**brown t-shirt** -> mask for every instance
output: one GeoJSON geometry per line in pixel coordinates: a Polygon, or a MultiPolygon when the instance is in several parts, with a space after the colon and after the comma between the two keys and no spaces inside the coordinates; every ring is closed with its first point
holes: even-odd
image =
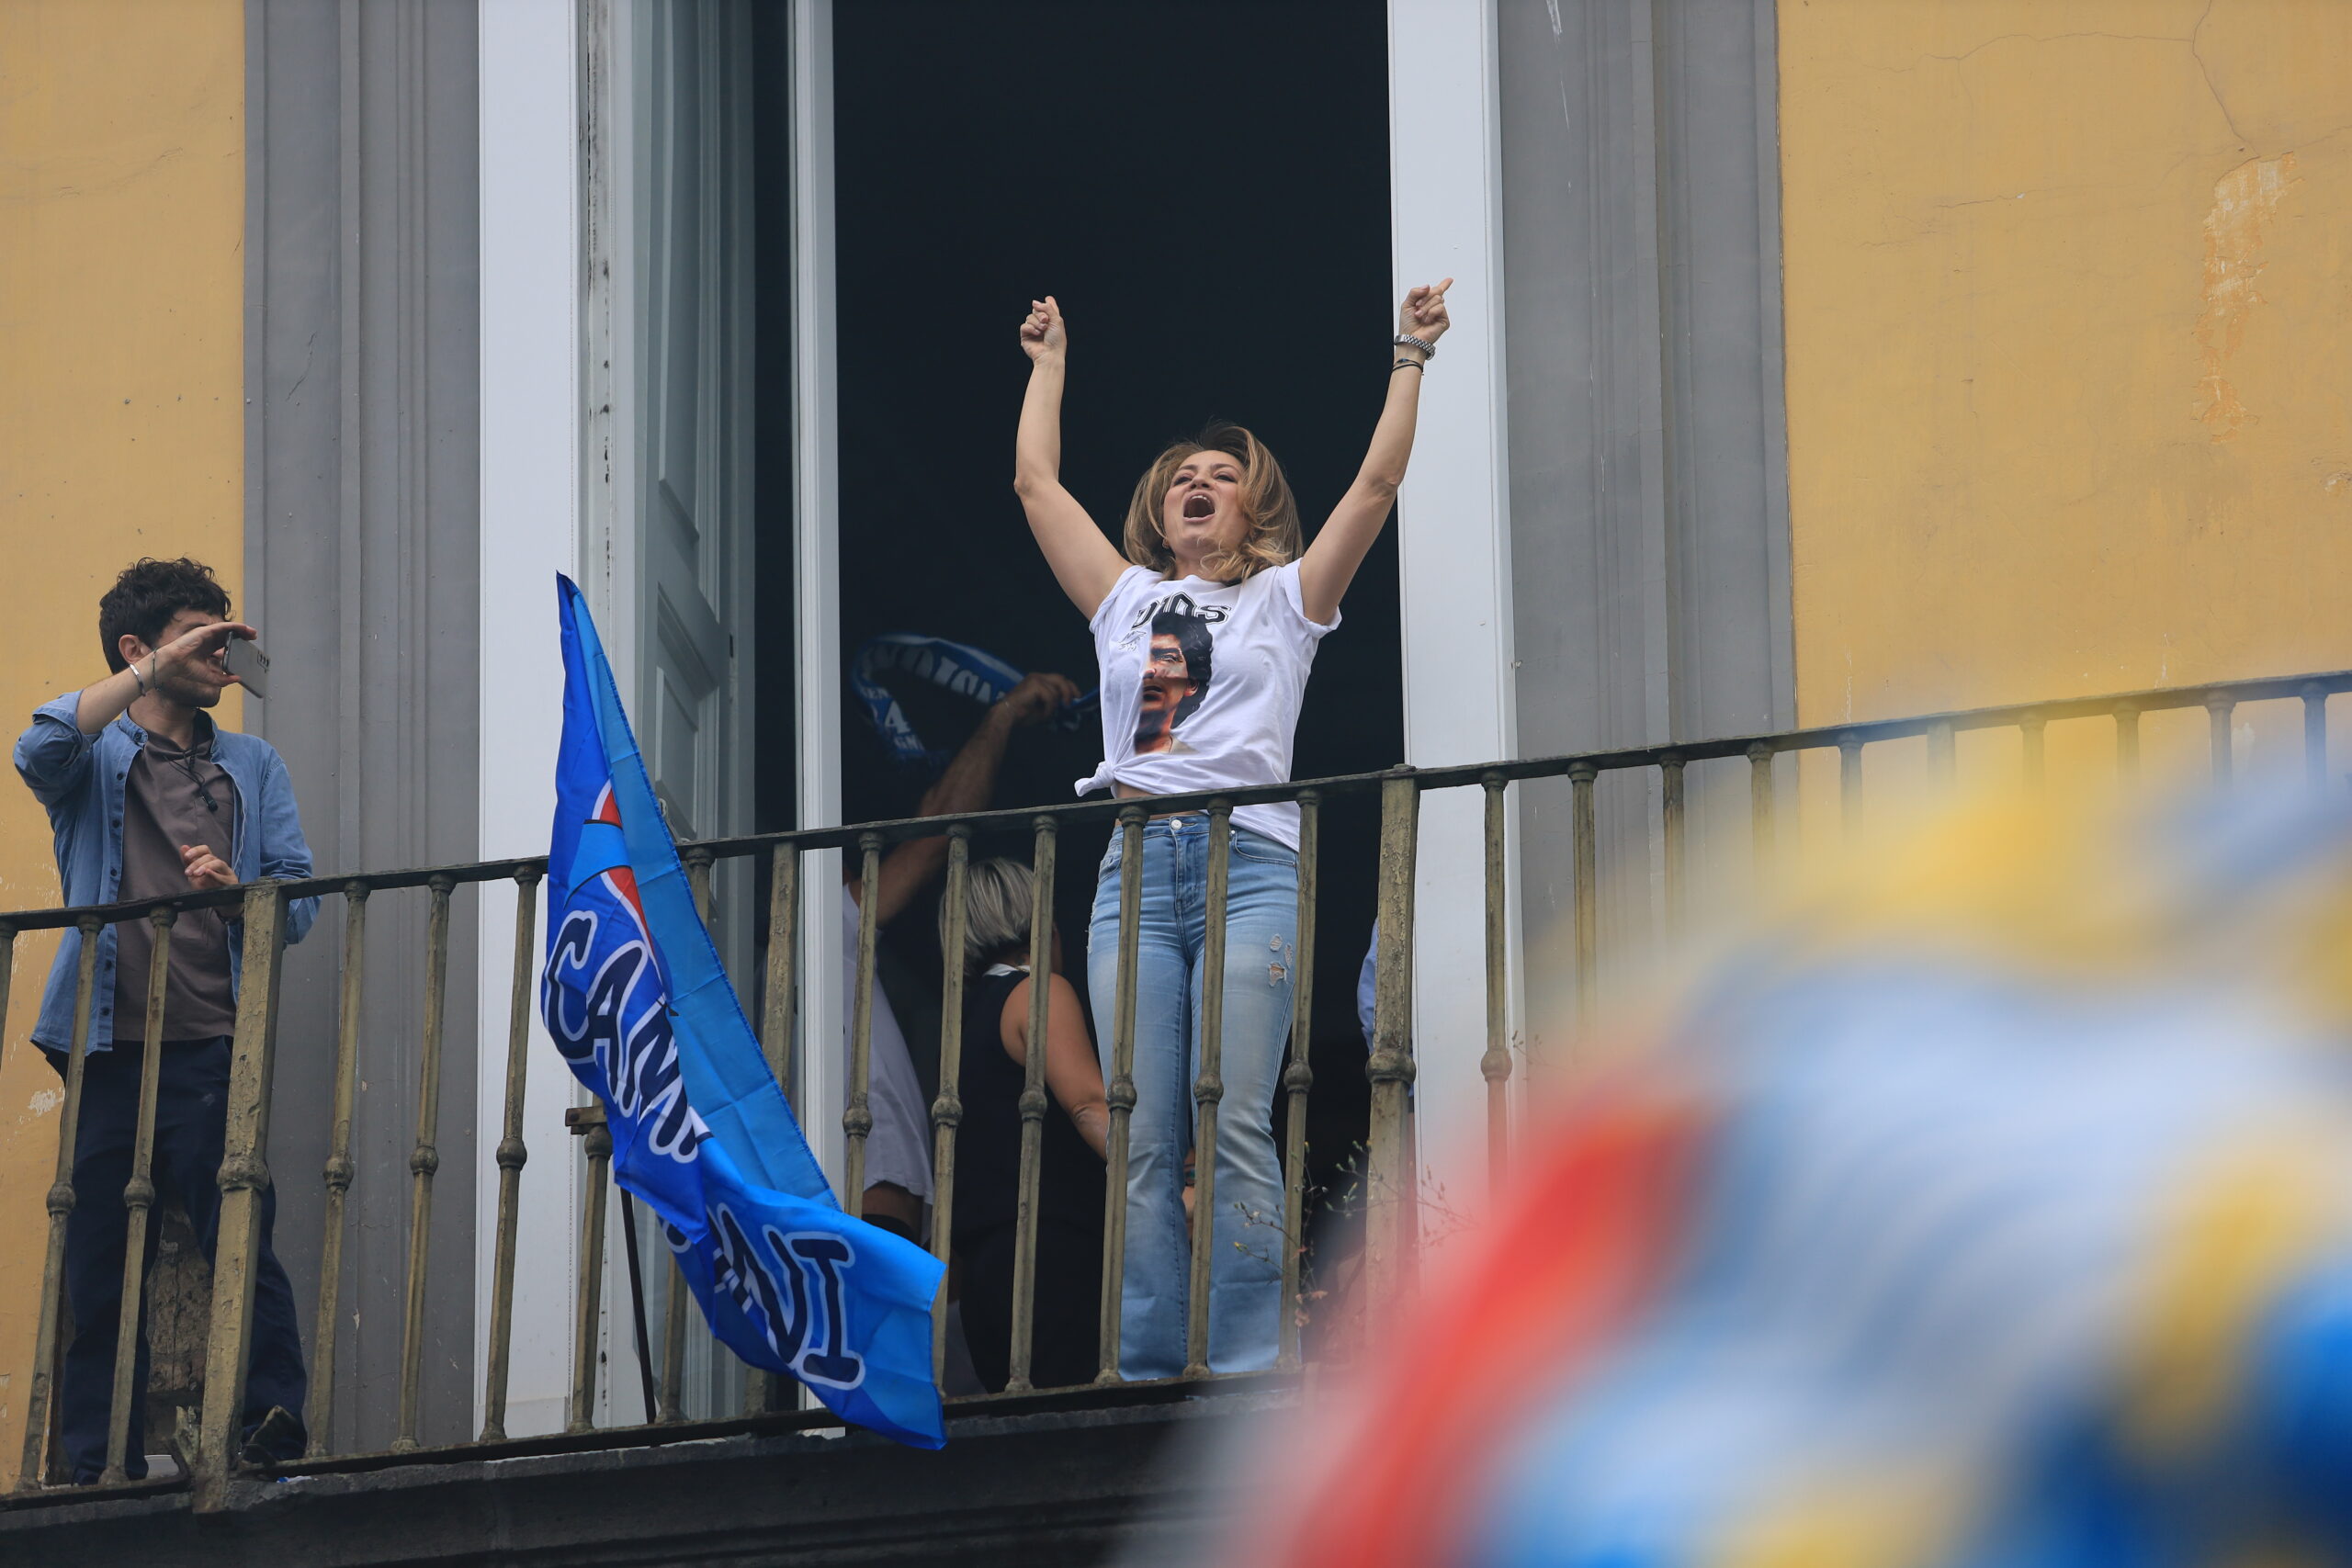
{"type": "MultiPolygon", "coordinates": [[[[211,756],[212,726],[199,714],[194,746],[186,750],[150,732],[130,766],[124,784],[121,900],[182,896],[193,890],[185,874],[180,844],[200,844],[231,864],[239,800],[234,784],[211,756]]],[[[172,930],[162,1039],[183,1042],[232,1034],[235,1028],[224,909],[182,911],[172,930]]],[[[143,1043],[153,927],[141,919],[118,924],[114,1038],[120,1044],[143,1043]]]]}

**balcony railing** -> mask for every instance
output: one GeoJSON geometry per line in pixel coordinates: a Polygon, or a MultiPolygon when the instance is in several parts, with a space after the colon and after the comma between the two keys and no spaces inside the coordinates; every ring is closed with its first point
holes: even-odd
{"type": "MultiPolygon", "coordinates": [[[[65,1079],[17,1498],[125,1491],[135,1341],[155,1189],[151,1169],[165,979],[174,920],[188,909],[238,907],[244,924],[245,981],[238,1002],[202,1410],[192,1466],[198,1507],[221,1507],[233,1475],[251,1334],[288,900],[319,895],[343,899],[340,1003],[309,1411],[311,1455],[277,1473],[700,1438],[784,1425],[836,1425],[827,1413],[780,1408],[782,1390],[755,1375],[738,1419],[686,1422],[681,1404],[690,1313],[665,1311],[655,1419],[640,1427],[595,1427],[610,1139],[594,1108],[571,1116],[586,1177],[579,1272],[569,1326],[574,1349],[567,1432],[510,1440],[505,1430],[520,1201],[541,857],[247,886],[168,900],[0,915],[0,1015],[21,934],[73,927],[83,932],[74,1035],[65,1079]],[[423,1449],[421,1407],[452,907],[460,888],[510,883],[517,897],[489,1326],[479,1437],[456,1448],[423,1449]],[[337,1386],[335,1328],[350,1189],[370,900],[415,887],[428,894],[424,1004],[395,1437],[388,1451],[325,1454],[337,1386]],[[126,1207],[130,1228],[106,1477],[93,1487],[61,1487],[56,1425],[64,1254],[99,931],[132,919],[154,925],[142,1086],[126,1207]]],[[[1925,737],[1931,778],[1951,779],[1962,732],[2015,730],[2024,787],[2041,785],[2048,725],[2108,721],[2118,777],[2137,778],[2142,715],[2198,707],[2208,712],[2212,780],[2232,782],[2233,715],[2247,704],[2300,703],[2307,782],[2327,788],[2327,698],[2352,688],[2352,671],[2031,704],[1610,752],[1354,775],[1219,793],[919,818],[686,843],[681,855],[707,917],[714,863],[765,856],[770,884],[760,1032],[774,1073],[792,1085],[803,858],[814,851],[855,851],[863,886],[845,1110],[845,1193],[865,1190],[879,864],[892,842],[947,837],[945,952],[963,951],[966,874],[976,837],[1025,834],[1036,888],[1029,944],[1033,974],[1048,968],[1057,840],[1071,826],[1112,822],[1120,835],[1120,942],[1107,1085],[1110,1111],[1097,1389],[1165,1398],[1169,1386],[1126,1384],[1118,1369],[1136,998],[1141,847],[1148,815],[1201,810],[1210,821],[1204,972],[1222,974],[1232,809],[1240,805],[1295,801],[1301,813],[1295,1005],[1284,1071],[1283,1301],[1297,1303],[1307,1193],[1306,1146],[1321,811],[1333,799],[1376,795],[1379,808],[1375,1022],[1369,1058],[1370,1122],[1362,1176],[1368,1303],[1384,1311],[1409,1288],[1421,1226],[1410,1088],[1418,1072],[1410,1011],[1419,799],[1430,791],[1478,789],[1484,797],[1484,970],[1459,984],[1483,987],[1487,1169],[1496,1184],[1507,1177],[1512,1073],[1506,801],[1512,784],[1563,777],[1570,783],[1572,969],[1578,1014],[1589,1014],[1599,973],[1600,848],[1594,788],[1605,773],[1655,777],[1657,825],[1638,851],[1663,889],[1668,932],[1680,929],[1690,897],[1685,770],[1707,761],[1748,761],[1752,856],[1769,871],[1779,815],[1774,759],[1789,753],[1836,752],[1843,826],[1859,825],[1867,749],[1925,737]]],[[[1222,1039],[1220,987],[1205,987],[1193,1115],[1197,1168],[1183,1387],[1205,1379],[1222,1039]]],[[[1046,1052],[1032,1048],[1024,1065],[1010,1395],[1031,1392],[1046,1052]]],[[[944,964],[931,1248],[945,1258],[954,1219],[965,966],[944,964]]],[[[1276,1373],[1296,1372],[1305,1360],[1297,1313],[1283,1310],[1276,1373]]],[[[944,1366],[948,1326],[944,1286],[934,1314],[934,1363],[944,1366]]],[[[1034,987],[1029,1039],[1044,1038],[1046,987],[1034,987]]]]}

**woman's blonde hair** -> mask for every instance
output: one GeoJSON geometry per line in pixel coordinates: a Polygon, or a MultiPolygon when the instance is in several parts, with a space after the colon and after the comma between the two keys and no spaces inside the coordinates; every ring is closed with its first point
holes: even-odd
{"type": "MultiPolygon", "coordinates": [[[[1015,859],[998,857],[971,863],[967,876],[967,919],[962,965],[967,974],[974,973],[995,955],[1028,950],[1034,905],[1033,872],[1029,865],[1015,859]]],[[[944,962],[956,962],[956,955],[946,952],[951,906],[942,898],[938,919],[944,962]]]]}
{"type": "Polygon", "coordinates": [[[1237,581],[1297,558],[1303,550],[1302,529],[1295,502],[1276,457],[1251,432],[1236,424],[1219,421],[1193,438],[1169,446],[1141,477],[1132,497],[1124,529],[1123,552],[1129,561],[1165,573],[1174,563],[1164,536],[1161,509],[1176,471],[1186,460],[1203,452],[1217,452],[1233,457],[1242,469],[1239,502],[1250,529],[1231,556],[1211,558],[1203,567],[1215,581],[1237,581]]]}

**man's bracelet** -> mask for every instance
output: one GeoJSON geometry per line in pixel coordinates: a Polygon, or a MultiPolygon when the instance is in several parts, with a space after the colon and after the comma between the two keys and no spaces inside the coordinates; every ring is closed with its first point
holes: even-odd
{"type": "Polygon", "coordinates": [[[128,666],[139,688],[139,694],[142,697],[149,694],[149,679],[141,673],[137,663],[134,660],[128,666]]]}
{"type": "Polygon", "coordinates": [[[1426,362],[1405,358],[1400,358],[1392,363],[1392,376],[1396,369],[1409,367],[1426,370],[1426,362]]]}

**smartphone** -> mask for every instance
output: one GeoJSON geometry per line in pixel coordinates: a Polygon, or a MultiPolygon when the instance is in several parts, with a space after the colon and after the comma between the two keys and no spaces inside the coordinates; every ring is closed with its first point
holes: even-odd
{"type": "Polygon", "coordinates": [[[232,637],[226,645],[224,661],[228,672],[237,677],[243,688],[256,697],[266,697],[270,659],[259,648],[257,642],[240,637],[232,637]]]}

